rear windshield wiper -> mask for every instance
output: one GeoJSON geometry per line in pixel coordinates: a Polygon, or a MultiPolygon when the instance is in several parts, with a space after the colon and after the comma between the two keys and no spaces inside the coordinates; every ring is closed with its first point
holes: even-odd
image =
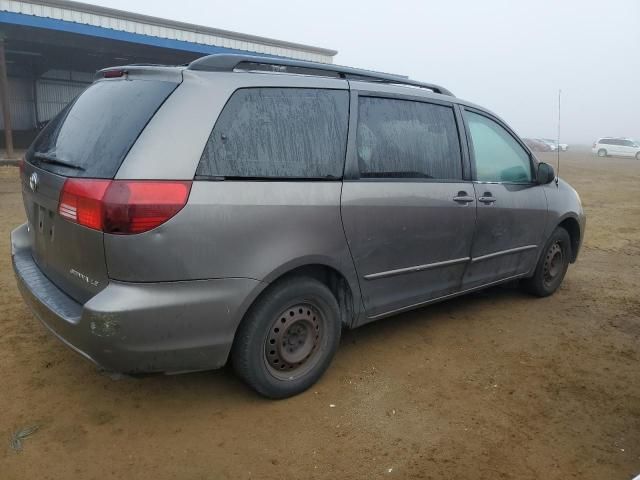
{"type": "Polygon", "coordinates": [[[73,163],[62,160],[52,155],[46,153],[40,152],[36,152],[32,155],[39,160],[45,163],[56,165],[58,165],[77,170],[84,171],[85,169],[84,167],[77,165],[73,163]]]}

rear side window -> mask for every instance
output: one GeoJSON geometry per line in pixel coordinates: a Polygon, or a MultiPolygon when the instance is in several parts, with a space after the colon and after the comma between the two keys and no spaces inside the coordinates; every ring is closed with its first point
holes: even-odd
{"type": "Polygon", "coordinates": [[[487,117],[466,110],[464,114],[468,124],[471,137],[475,163],[477,180],[483,182],[530,183],[532,179],[532,169],[530,157],[524,149],[505,128],[487,117]]]}
{"type": "Polygon", "coordinates": [[[176,87],[177,83],[154,80],[99,80],[90,86],[52,120],[36,139],[27,154],[27,160],[34,165],[61,175],[68,176],[99,178],[114,178],[124,158],[148,122],[165,100],[176,87]]]}
{"type": "Polygon", "coordinates": [[[455,180],[462,178],[461,154],[457,128],[454,113],[452,107],[420,102],[372,97],[360,97],[357,133],[357,152],[361,178],[417,178],[455,180]]]}
{"type": "Polygon", "coordinates": [[[292,88],[249,88],[236,91],[225,106],[210,135],[197,170],[196,175],[229,178],[285,178],[338,179],[342,176],[346,145],[348,114],[348,92],[338,90],[292,88]]]}

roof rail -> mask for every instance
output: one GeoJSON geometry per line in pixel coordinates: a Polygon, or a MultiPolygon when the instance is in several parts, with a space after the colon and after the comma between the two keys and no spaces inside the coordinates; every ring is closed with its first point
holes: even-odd
{"type": "Polygon", "coordinates": [[[239,70],[250,71],[264,71],[280,73],[291,73],[322,76],[333,76],[338,78],[405,85],[429,89],[436,93],[451,96],[455,96],[448,89],[434,84],[416,81],[402,76],[376,72],[367,70],[329,64],[284,58],[236,54],[213,54],[195,60],[189,64],[188,69],[200,71],[221,72],[230,72],[239,70]]]}

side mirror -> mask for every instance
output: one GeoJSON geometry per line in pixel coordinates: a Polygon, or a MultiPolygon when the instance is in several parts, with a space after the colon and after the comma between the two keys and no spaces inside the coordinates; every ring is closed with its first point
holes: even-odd
{"type": "Polygon", "coordinates": [[[555,172],[552,166],[546,163],[542,162],[538,164],[537,175],[537,183],[542,184],[547,184],[552,182],[555,178],[555,172]]]}

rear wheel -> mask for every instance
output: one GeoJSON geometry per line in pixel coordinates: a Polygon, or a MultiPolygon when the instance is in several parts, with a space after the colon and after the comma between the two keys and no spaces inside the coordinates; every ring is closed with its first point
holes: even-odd
{"type": "Polygon", "coordinates": [[[604,149],[599,149],[597,153],[598,156],[601,157],[606,157],[607,155],[607,151],[604,149]]]}
{"type": "Polygon", "coordinates": [[[238,330],[232,353],[232,361],[235,371],[245,382],[259,393],[270,398],[285,398],[302,392],[314,384],[328,367],[338,346],[341,332],[340,313],[337,301],[327,286],[314,279],[306,277],[294,277],[274,284],[253,306],[238,330]]]}
{"type": "Polygon", "coordinates": [[[553,294],[559,287],[563,280],[569,265],[571,256],[571,250],[570,237],[567,231],[563,227],[558,227],[552,234],[545,245],[544,249],[532,277],[525,280],[522,284],[528,292],[540,297],[545,297],[553,294]]]}

